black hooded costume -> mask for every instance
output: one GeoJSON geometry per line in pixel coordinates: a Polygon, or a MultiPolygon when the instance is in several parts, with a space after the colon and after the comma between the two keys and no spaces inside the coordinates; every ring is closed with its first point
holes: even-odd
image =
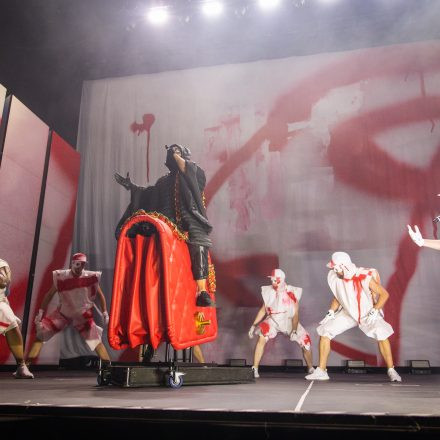
{"type": "MultiPolygon", "coordinates": [[[[189,148],[174,144],[167,148],[166,165],[170,172],[159,178],[154,186],[143,187],[133,184],[129,178],[116,180],[131,192],[131,201],[124,214],[118,224],[115,233],[117,239],[119,235],[121,227],[128,218],[140,209],[150,212],[155,211],[165,216],[178,226],[180,230],[188,232],[188,246],[191,258],[193,276],[195,280],[207,279],[208,273],[208,250],[212,243],[208,236],[213,229],[207,218],[203,197],[203,192],[206,182],[205,173],[198,165],[190,160],[191,154],[189,148]],[[175,151],[180,151],[181,156],[185,161],[185,172],[180,170],[174,157],[175,151]],[[125,180],[122,184],[120,180],[125,180]]],[[[153,232],[150,224],[141,224],[141,226],[136,225],[136,230],[129,232],[135,234],[144,234],[149,235],[153,232]]]]}

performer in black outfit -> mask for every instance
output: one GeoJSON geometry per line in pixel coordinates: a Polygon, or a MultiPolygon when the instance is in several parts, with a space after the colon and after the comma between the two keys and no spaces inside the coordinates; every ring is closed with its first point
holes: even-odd
{"type": "MultiPolygon", "coordinates": [[[[191,259],[191,264],[193,276],[197,284],[197,292],[196,305],[203,307],[216,307],[214,302],[207,291],[206,282],[208,275],[208,250],[212,244],[208,234],[213,230],[207,218],[203,197],[203,192],[206,182],[205,173],[198,165],[190,160],[191,154],[189,148],[174,144],[166,148],[167,152],[165,164],[170,172],[158,179],[154,186],[142,187],[134,184],[131,180],[128,173],[125,178],[117,173],[115,175],[116,181],[131,192],[131,201],[119,223],[116,229],[116,238],[119,237],[121,227],[130,216],[140,209],[150,212],[155,211],[165,216],[174,223],[182,230],[188,232],[188,239],[187,243],[191,259]]],[[[133,233],[139,233],[148,235],[152,233],[150,224],[140,224],[133,233]]]]}

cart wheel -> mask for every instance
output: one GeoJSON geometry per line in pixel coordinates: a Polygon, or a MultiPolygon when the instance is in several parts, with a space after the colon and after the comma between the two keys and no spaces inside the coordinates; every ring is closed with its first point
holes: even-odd
{"type": "Polygon", "coordinates": [[[110,384],[110,381],[111,377],[110,372],[106,371],[100,371],[98,374],[97,378],[97,382],[99,386],[106,386],[110,384]]]}
{"type": "Polygon", "coordinates": [[[174,380],[173,375],[168,375],[167,378],[167,383],[171,388],[176,389],[180,388],[183,384],[183,375],[179,375],[176,377],[176,381],[174,380]]]}

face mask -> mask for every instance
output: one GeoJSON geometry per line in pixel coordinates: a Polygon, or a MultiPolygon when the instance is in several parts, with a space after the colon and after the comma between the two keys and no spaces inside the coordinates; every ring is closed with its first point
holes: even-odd
{"type": "Polygon", "coordinates": [[[84,262],[78,261],[72,261],[71,266],[72,271],[73,271],[78,274],[82,272],[83,267],[85,266],[84,262]]]}

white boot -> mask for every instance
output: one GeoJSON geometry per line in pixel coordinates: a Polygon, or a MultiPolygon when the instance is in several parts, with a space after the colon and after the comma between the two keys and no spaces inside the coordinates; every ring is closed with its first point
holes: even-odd
{"type": "Polygon", "coordinates": [[[314,369],[313,373],[310,374],[304,377],[306,378],[304,379],[311,380],[325,381],[330,379],[326,370],[322,370],[320,367],[316,367],[318,368],[314,369]]]}
{"type": "Polygon", "coordinates": [[[260,377],[258,371],[258,367],[252,366],[252,370],[253,372],[254,378],[258,378],[260,377]]]}
{"type": "Polygon", "coordinates": [[[402,382],[402,380],[400,376],[394,368],[389,368],[387,371],[388,376],[391,382],[402,382]]]}
{"type": "Polygon", "coordinates": [[[13,376],[18,379],[34,379],[34,375],[30,372],[26,364],[24,363],[18,365],[16,372],[13,373],[13,376]]]}

